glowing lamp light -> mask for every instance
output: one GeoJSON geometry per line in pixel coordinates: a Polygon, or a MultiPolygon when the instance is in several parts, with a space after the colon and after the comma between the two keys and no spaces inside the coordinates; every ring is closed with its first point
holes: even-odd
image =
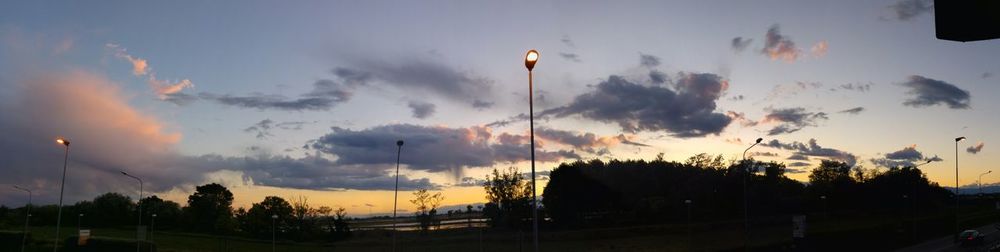
{"type": "Polygon", "coordinates": [[[532,50],[528,51],[525,57],[525,65],[529,71],[531,71],[538,60],[539,55],[537,51],[532,49],[532,50]]]}

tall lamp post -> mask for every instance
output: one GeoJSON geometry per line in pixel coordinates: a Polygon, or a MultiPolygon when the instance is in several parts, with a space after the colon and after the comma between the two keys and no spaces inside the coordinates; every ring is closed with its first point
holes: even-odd
{"type": "MultiPolygon", "coordinates": [[[[155,226],[155,218],[158,216],[155,213],[151,215],[151,223],[149,237],[149,241],[152,242],[153,242],[153,233],[155,226]]],[[[151,252],[153,251],[153,246],[149,246],[151,252]]]]}
{"type": "Polygon", "coordinates": [[[534,238],[533,236],[534,251],[539,251],[538,222],[538,213],[535,174],[535,147],[533,128],[533,82],[532,71],[539,58],[539,53],[533,49],[528,51],[525,57],[525,65],[528,71],[529,87],[529,116],[531,155],[531,174],[532,202],[533,228],[534,238]]]}
{"type": "Polygon", "coordinates": [[[399,171],[401,152],[401,146],[403,146],[404,142],[403,140],[399,140],[396,142],[397,148],[397,152],[396,173],[394,194],[393,215],[392,223],[393,233],[392,238],[392,251],[395,252],[396,250],[396,239],[397,234],[396,225],[398,193],[398,187],[399,171]]]}
{"type": "Polygon", "coordinates": [[[276,248],[276,233],[275,229],[276,223],[276,219],[279,217],[275,214],[271,216],[272,220],[272,252],[275,252],[276,248]]]}
{"type": "Polygon", "coordinates": [[[124,171],[119,171],[123,175],[134,179],[138,181],[140,186],[139,196],[137,205],[138,213],[138,222],[136,232],[136,252],[139,252],[141,243],[140,237],[140,233],[142,216],[142,209],[141,202],[143,195],[143,181],[139,178],[135,176],[129,174],[124,171]]]}
{"type": "Polygon", "coordinates": [[[64,145],[64,164],[61,184],[59,201],[57,215],[57,223],[55,235],[55,238],[53,242],[53,252],[58,251],[59,237],[60,230],[61,226],[61,216],[62,209],[64,192],[66,177],[66,173],[68,162],[68,155],[70,143],[67,139],[59,137],[56,141],[58,143],[64,145]]]}
{"type": "Polygon", "coordinates": [[[749,167],[745,166],[747,165],[746,153],[752,148],[762,142],[763,138],[758,138],[754,143],[743,152],[743,157],[742,162],[744,167],[743,178],[744,209],[744,225],[745,229],[744,242],[744,247],[745,251],[748,251],[750,246],[749,241],[750,230],[749,221],[749,206],[747,186],[747,181],[750,174],[749,167]]]}
{"type": "Polygon", "coordinates": [[[954,233],[957,235],[960,231],[959,216],[960,197],[959,196],[959,158],[958,143],[967,138],[963,136],[961,137],[955,138],[955,152],[956,154],[955,173],[956,174],[955,179],[955,229],[954,233]]]}
{"type": "Polygon", "coordinates": [[[986,175],[992,172],[991,170],[988,171],[979,175],[979,177],[977,181],[978,185],[979,193],[981,197],[983,194],[982,187],[982,183],[981,183],[983,174],[984,175],[986,175]]]}
{"type": "Polygon", "coordinates": [[[32,191],[28,189],[20,187],[21,186],[14,185],[13,187],[20,190],[27,192],[29,197],[28,198],[28,202],[26,206],[26,210],[25,223],[22,240],[21,248],[21,252],[24,252],[25,246],[28,230],[30,219],[30,213],[32,201],[32,191]]]}

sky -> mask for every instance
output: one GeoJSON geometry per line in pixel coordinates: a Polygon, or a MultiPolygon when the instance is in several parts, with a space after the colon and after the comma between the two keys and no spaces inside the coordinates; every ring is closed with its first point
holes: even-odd
{"type": "MultiPolygon", "coordinates": [[[[397,150],[400,158],[400,207],[406,213],[413,189],[441,190],[447,206],[485,202],[481,181],[494,168],[514,167],[529,173],[528,74],[523,62],[526,51],[536,48],[541,56],[533,71],[536,150],[540,187],[558,163],[594,159],[651,159],[662,153],[667,160],[681,161],[702,152],[737,160],[758,136],[765,140],[748,152],[754,159],[786,163],[789,177],[804,181],[821,160],[831,159],[875,169],[918,163],[929,179],[945,186],[954,186],[956,153],[960,163],[959,184],[971,185],[997,161],[990,146],[1000,140],[992,131],[1000,122],[991,108],[999,108],[1000,40],[962,43],[935,39],[932,1],[920,0],[879,1],[630,1],[615,3],[599,1],[210,1],[135,2],[131,1],[35,1],[11,3],[0,11],[0,133],[0,187],[0,205],[23,206],[25,194],[12,188],[14,184],[34,190],[36,203],[56,204],[65,150],[53,140],[60,136],[70,140],[66,195],[68,204],[107,192],[136,195],[137,182],[119,174],[121,170],[143,178],[145,192],[183,203],[197,184],[222,183],[235,192],[235,207],[248,206],[271,194],[287,198],[307,197],[311,205],[344,207],[354,216],[391,212],[397,150]],[[956,146],[953,138],[968,137],[956,146]]],[[[1000,182],[993,174],[982,177],[984,185],[1000,182]]]]}

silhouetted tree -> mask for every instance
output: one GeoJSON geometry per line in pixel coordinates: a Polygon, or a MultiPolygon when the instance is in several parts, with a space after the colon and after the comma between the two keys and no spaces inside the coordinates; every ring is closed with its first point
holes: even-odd
{"type": "Polygon", "coordinates": [[[151,222],[152,214],[156,214],[156,229],[167,229],[177,227],[178,223],[181,219],[182,210],[179,204],[175,202],[167,200],[164,200],[154,195],[149,197],[144,198],[140,201],[143,215],[143,223],[150,226],[151,222]]]}
{"type": "Polygon", "coordinates": [[[414,199],[409,201],[416,206],[416,214],[422,230],[428,230],[431,225],[434,221],[437,212],[437,208],[444,199],[440,192],[432,194],[425,189],[421,189],[414,192],[414,199]]]}
{"type": "Polygon", "coordinates": [[[487,175],[486,181],[484,185],[488,202],[484,210],[484,214],[491,220],[491,225],[513,227],[521,225],[523,220],[530,215],[531,191],[531,186],[517,170],[516,168],[511,167],[504,171],[494,169],[491,175],[487,175]]]}
{"type": "Polygon", "coordinates": [[[272,220],[275,224],[275,229],[279,231],[286,230],[294,219],[293,208],[287,201],[280,197],[274,196],[268,196],[258,203],[253,203],[250,209],[241,214],[238,214],[238,220],[242,231],[255,237],[266,238],[271,236],[272,226],[272,220]],[[278,215],[277,221],[272,219],[272,215],[278,215]]]}
{"type": "Polygon", "coordinates": [[[231,206],[233,201],[233,194],[225,187],[219,184],[213,183],[196,187],[196,192],[188,197],[188,206],[184,208],[184,213],[189,222],[191,228],[197,231],[217,233],[224,233],[232,231],[235,225],[233,218],[233,211],[231,206]]]}
{"type": "Polygon", "coordinates": [[[582,161],[572,165],[562,164],[551,172],[549,181],[543,192],[543,202],[550,217],[556,222],[562,225],[571,225],[582,224],[593,219],[606,219],[610,213],[620,205],[620,196],[602,182],[592,178],[581,171],[582,161]]]}

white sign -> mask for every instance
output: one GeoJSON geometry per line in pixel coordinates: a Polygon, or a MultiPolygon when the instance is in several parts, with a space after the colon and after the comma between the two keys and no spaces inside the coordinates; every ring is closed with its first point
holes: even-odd
{"type": "Polygon", "coordinates": [[[78,245],[82,246],[87,244],[87,240],[88,241],[91,234],[91,231],[88,229],[81,229],[80,231],[79,229],[78,241],[78,245]]]}

